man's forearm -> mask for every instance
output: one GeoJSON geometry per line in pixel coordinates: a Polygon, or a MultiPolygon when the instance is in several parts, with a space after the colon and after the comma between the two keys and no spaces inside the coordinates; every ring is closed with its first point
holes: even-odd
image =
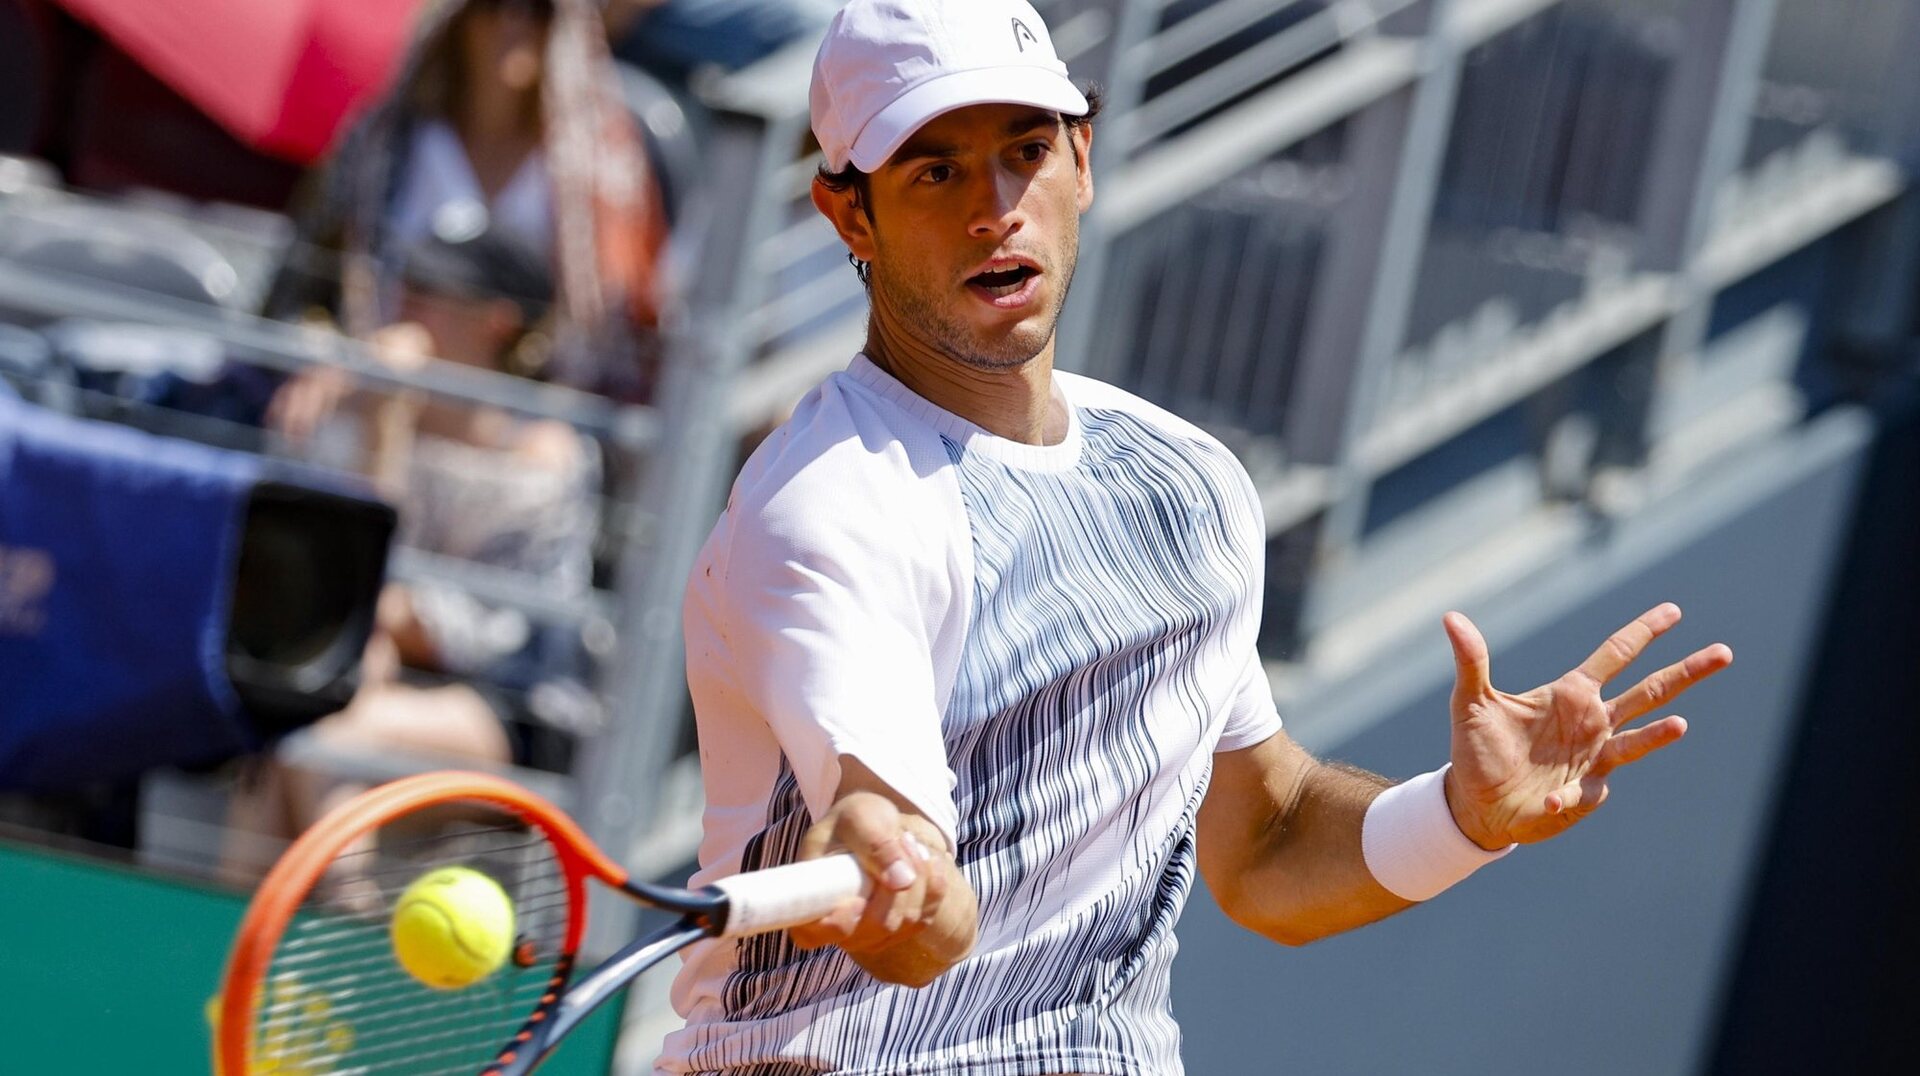
{"type": "Polygon", "coordinates": [[[1369,871],[1363,851],[1362,832],[1368,808],[1391,781],[1350,766],[1315,761],[1289,743],[1283,750],[1300,753],[1296,764],[1237,773],[1221,771],[1203,809],[1200,860],[1207,882],[1224,910],[1239,924],[1285,944],[1300,945],[1384,918],[1411,905],[1381,886],[1369,871]],[[1267,805],[1262,811],[1246,809],[1252,803],[1267,805]]]}

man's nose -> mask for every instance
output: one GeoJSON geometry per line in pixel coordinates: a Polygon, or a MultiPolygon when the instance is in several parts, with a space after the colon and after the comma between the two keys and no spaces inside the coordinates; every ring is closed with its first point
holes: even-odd
{"type": "Polygon", "coordinates": [[[981,179],[974,194],[973,210],[970,216],[969,234],[977,238],[1003,238],[1024,227],[1025,215],[1021,208],[1021,201],[1027,185],[1024,177],[1007,168],[993,168],[981,179]]]}

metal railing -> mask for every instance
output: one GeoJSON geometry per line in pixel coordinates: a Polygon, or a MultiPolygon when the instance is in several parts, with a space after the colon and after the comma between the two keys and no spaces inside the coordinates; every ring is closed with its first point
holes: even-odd
{"type": "MultiPolygon", "coordinates": [[[[1887,156],[1908,113],[1856,92],[1868,79],[1827,56],[1835,88],[1820,89],[1817,64],[1795,66],[1789,90],[1780,90],[1773,5],[1710,0],[1457,0],[1349,2],[1112,0],[1041,5],[1076,75],[1102,82],[1110,103],[1094,148],[1101,181],[1061,339],[1061,362],[1136,390],[1205,424],[1240,452],[1261,484],[1276,542],[1305,527],[1317,556],[1284,558],[1302,578],[1276,580],[1277,589],[1314,592],[1316,579],[1363,569],[1373,483],[1601,362],[1626,362],[1652,339],[1680,365],[1702,345],[1687,313],[1760,268],[1874,213],[1905,190],[1905,168],[1887,156]],[[1818,122],[1782,143],[1776,113],[1846,115],[1849,134],[1818,122]],[[1756,122],[1774,131],[1774,153],[1752,159],[1744,151],[1756,122]],[[1851,102],[1808,110],[1807,98],[1851,102]]],[[[746,335],[729,413],[742,430],[771,418],[859,344],[865,304],[836,240],[804,200],[814,161],[804,127],[806,49],[715,86],[714,102],[750,115],[771,156],[767,181],[720,195],[734,205],[759,203],[766,229],[745,235],[754,299],[733,310],[746,335]]],[[[1299,630],[1279,633],[1286,656],[1306,660],[1315,628],[1347,614],[1306,600],[1299,630]]],[[[1912,15],[1881,8],[1849,41],[1914,40],[1912,15]]],[[[1641,458],[1657,439],[1651,399],[1624,406],[1606,425],[1641,426],[1641,458]]],[[[1586,482],[1542,484],[1540,504],[1586,482]]],[[[1811,8],[1785,3],[1782,18],[1812,19],[1811,8]]],[[[1610,465],[1598,456],[1576,468],[1598,473],[1610,465]]]]}

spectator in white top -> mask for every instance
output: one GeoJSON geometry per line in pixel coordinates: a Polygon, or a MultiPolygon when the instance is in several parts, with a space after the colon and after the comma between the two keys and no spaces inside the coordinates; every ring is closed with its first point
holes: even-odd
{"type": "Polygon", "coordinates": [[[552,267],[558,290],[553,380],[635,402],[649,396],[657,357],[655,272],[667,231],[660,193],[641,135],[624,106],[596,0],[435,0],[423,10],[413,44],[388,95],[355,123],[297,207],[297,241],[266,305],[269,316],[295,318],[321,310],[347,332],[362,338],[397,318],[399,254],[427,234],[439,213],[465,206],[484,212],[492,227],[542,254],[552,267]]]}

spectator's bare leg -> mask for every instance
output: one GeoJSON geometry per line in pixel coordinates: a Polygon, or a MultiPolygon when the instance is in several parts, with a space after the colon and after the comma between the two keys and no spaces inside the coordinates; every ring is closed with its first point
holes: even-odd
{"type": "MultiPolygon", "coordinates": [[[[312,734],[324,746],[345,753],[418,756],[424,763],[503,765],[511,761],[510,747],[497,715],[476,691],[458,684],[424,688],[389,681],[366,684],[348,708],[313,725],[312,734]]],[[[327,772],[292,766],[277,759],[265,759],[256,778],[236,788],[229,810],[229,835],[222,856],[222,875],[238,885],[256,882],[288,842],[328,811],[367,787],[358,781],[341,780],[327,772]]]]}

